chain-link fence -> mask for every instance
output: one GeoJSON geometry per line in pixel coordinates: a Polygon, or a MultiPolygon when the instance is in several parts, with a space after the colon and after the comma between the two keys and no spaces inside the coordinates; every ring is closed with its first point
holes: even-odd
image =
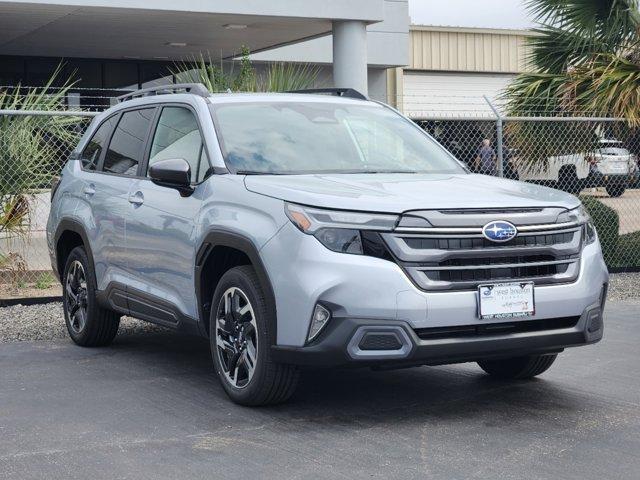
{"type": "MultiPolygon", "coordinates": [[[[579,196],[591,214],[599,233],[606,261],[611,270],[638,270],[640,266],[640,180],[638,158],[640,151],[640,132],[629,129],[625,122],[611,119],[583,118],[481,118],[451,117],[413,119],[474,171],[559,188],[579,196]]],[[[0,298],[59,295],[59,288],[51,273],[45,231],[50,203],[50,185],[95,113],[78,111],[41,111],[37,112],[0,110],[0,298]]]]}
{"type": "Polygon", "coordinates": [[[507,117],[489,119],[483,117],[413,119],[474,172],[557,188],[578,196],[590,213],[598,230],[606,262],[611,271],[640,270],[640,175],[639,171],[640,131],[631,129],[625,121],[607,118],[533,117],[529,118],[507,117]]]}
{"type": "Polygon", "coordinates": [[[21,110],[17,111],[0,110],[0,299],[9,297],[46,296],[57,295],[59,291],[51,270],[46,241],[45,229],[50,205],[50,186],[89,123],[93,113],[61,111],[50,112],[21,110]]]}

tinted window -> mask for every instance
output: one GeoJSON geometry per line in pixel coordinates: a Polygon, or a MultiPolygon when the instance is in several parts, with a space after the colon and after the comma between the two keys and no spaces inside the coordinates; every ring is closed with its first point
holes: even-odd
{"type": "Polygon", "coordinates": [[[136,175],[138,166],[142,160],[146,138],[154,112],[153,108],[130,111],[123,114],[113,135],[107,152],[105,157],[103,169],[105,172],[129,175],[136,175]]]}
{"type": "Polygon", "coordinates": [[[114,117],[111,117],[102,123],[98,129],[95,132],[85,147],[80,156],[80,159],[82,163],[82,168],[86,170],[95,170],[100,157],[101,153],[105,147],[108,140],[108,136],[115,122],[114,117]]]}
{"type": "Polygon", "coordinates": [[[208,162],[203,148],[203,144],[197,121],[193,113],[188,109],[180,107],[165,107],[162,112],[155,133],[150,153],[149,166],[159,161],[170,159],[185,159],[191,167],[191,180],[194,184],[202,179],[208,168],[208,162]]]}

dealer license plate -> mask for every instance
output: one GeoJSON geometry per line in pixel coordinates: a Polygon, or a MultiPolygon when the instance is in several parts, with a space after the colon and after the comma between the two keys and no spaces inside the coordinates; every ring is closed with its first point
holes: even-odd
{"type": "Polygon", "coordinates": [[[533,282],[526,282],[524,283],[503,283],[479,286],[479,318],[484,319],[507,318],[531,316],[535,314],[534,293],[534,286],[533,282]]]}

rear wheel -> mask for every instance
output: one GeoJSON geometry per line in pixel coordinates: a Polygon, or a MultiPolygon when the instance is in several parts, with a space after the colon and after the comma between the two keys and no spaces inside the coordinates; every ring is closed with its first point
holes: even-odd
{"type": "Polygon", "coordinates": [[[515,379],[529,379],[541,374],[551,367],[558,355],[535,355],[533,356],[516,357],[506,359],[479,361],[478,364],[486,373],[497,378],[514,380],[515,379]]]}
{"type": "Polygon", "coordinates": [[[115,337],[119,327],[120,316],[116,313],[99,306],[97,302],[95,276],[85,251],[83,247],[76,247],[70,253],[66,261],[63,276],[63,305],[65,320],[68,332],[72,340],[78,345],[88,347],[104,346],[110,344],[115,337]]]}
{"type": "Polygon", "coordinates": [[[626,190],[626,186],[622,184],[609,184],[605,186],[607,193],[612,197],[618,197],[622,196],[625,192],[626,190]]]}
{"type": "Polygon", "coordinates": [[[210,345],[216,371],[226,392],[233,401],[242,405],[255,406],[279,403],[288,400],[295,390],[299,375],[298,367],[272,362],[270,348],[273,343],[275,332],[271,331],[270,326],[275,324],[257,275],[251,266],[233,267],[223,275],[213,295],[210,323],[210,345]]]}

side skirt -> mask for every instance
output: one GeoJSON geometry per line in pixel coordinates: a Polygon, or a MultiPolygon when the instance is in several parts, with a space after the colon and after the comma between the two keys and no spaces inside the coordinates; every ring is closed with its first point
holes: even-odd
{"type": "Polygon", "coordinates": [[[197,320],[183,313],[173,304],[165,300],[117,282],[111,282],[105,290],[96,292],[98,303],[103,307],[125,315],[162,326],[186,334],[203,336],[197,320]]]}

